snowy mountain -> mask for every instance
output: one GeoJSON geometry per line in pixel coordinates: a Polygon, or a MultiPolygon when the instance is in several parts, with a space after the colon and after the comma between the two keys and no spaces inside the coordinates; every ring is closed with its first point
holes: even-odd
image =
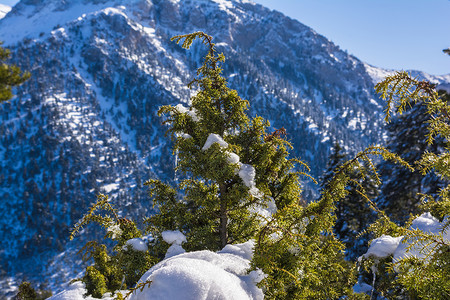
{"type": "Polygon", "coordinates": [[[11,7],[3,4],[0,4],[0,19],[2,19],[11,9],[11,7]]]}
{"type": "MultiPolygon", "coordinates": [[[[421,80],[426,80],[438,86],[443,86],[447,85],[450,81],[450,74],[442,75],[431,75],[421,71],[413,70],[405,70],[412,76],[421,80]]],[[[393,75],[398,70],[392,70],[379,68],[365,63],[365,67],[367,72],[372,78],[374,83],[377,83],[383,80],[387,76],[393,75]]]]}
{"type": "MultiPolygon", "coordinates": [[[[193,77],[206,49],[198,42],[187,52],[169,40],[172,36],[201,30],[213,36],[218,48],[227,58],[224,73],[232,87],[244,98],[250,101],[252,115],[260,115],[271,121],[273,128],[285,127],[295,149],[292,153],[308,163],[316,179],[325,167],[331,144],[335,138],[349,151],[357,151],[370,144],[379,143],[383,135],[382,110],[383,104],[373,92],[374,82],[382,70],[367,65],[350,55],[310,28],[277,12],[245,0],[21,0],[0,22],[0,36],[13,54],[13,62],[32,73],[32,78],[16,91],[17,97],[0,107],[0,176],[2,184],[0,191],[0,225],[2,229],[0,243],[0,264],[5,276],[24,276],[30,280],[47,281],[53,289],[81,270],[74,251],[95,235],[89,227],[76,241],[68,242],[69,230],[95,200],[96,194],[102,192],[108,194],[122,215],[140,220],[153,211],[142,182],[151,178],[174,180],[173,168],[174,162],[168,137],[164,136],[165,129],[156,113],[159,106],[167,104],[187,103],[193,92],[185,86],[193,77]]],[[[441,77],[443,83],[450,82],[450,77],[441,77]]]]}

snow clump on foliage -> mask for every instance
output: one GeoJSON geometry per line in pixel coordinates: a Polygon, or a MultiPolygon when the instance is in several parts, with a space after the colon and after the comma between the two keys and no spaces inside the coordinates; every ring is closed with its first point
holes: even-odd
{"type": "Polygon", "coordinates": [[[228,147],[228,143],[224,141],[222,137],[217,134],[211,133],[208,137],[202,149],[204,151],[208,150],[214,143],[218,143],[221,147],[225,148],[228,147]]]}
{"type": "MultiPolygon", "coordinates": [[[[432,234],[438,236],[442,233],[443,238],[446,243],[450,242],[450,228],[442,232],[444,225],[440,222],[428,212],[423,214],[414,220],[411,225],[410,229],[417,229],[425,233],[432,234]]],[[[435,243],[432,243],[426,246],[420,243],[415,244],[411,249],[407,250],[408,246],[415,241],[410,240],[406,240],[406,242],[401,243],[394,253],[394,261],[397,261],[408,256],[413,256],[423,258],[432,251],[435,247],[435,243]]]]}
{"type": "Polygon", "coordinates": [[[246,186],[250,188],[250,191],[249,191],[251,195],[257,198],[261,198],[263,195],[256,186],[255,182],[254,180],[256,175],[256,171],[254,167],[248,164],[242,164],[239,171],[239,176],[242,180],[246,186]]]}
{"type": "Polygon", "coordinates": [[[187,241],[185,235],[179,231],[177,230],[173,231],[166,231],[162,232],[162,236],[163,240],[169,244],[175,244],[180,245],[185,242],[187,241]]]}
{"type": "Polygon", "coordinates": [[[122,230],[121,230],[119,225],[117,223],[116,225],[112,224],[111,226],[107,228],[108,233],[109,232],[112,232],[112,238],[114,239],[122,234],[122,230]]]}
{"type": "Polygon", "coordinates": [[[240,164],[240,158],[237,154],[230,152],[226,152],[227,156],[227,162],[230,164],[240,164]]]}
{"type": "MultiPolygon", "coordinates": [[[[408,250],[409,246],[416,241],[410,240],[404,240],[404,236],[396,237],[392,237],[387,235],[383,235],[380,237],[373,240],[367,252],[364,257],[374,256],[378,258],[384,258],[393,255],[393,260],[397,261],[408,256],[425,257],[434,247],[433,243],[424,248],[425,245],[418,243],[414,245],[408,250]]],[[[428,212],[416,218],[411,224],[411,229],[417,229],[429,234],[438,235],[442,232],[443,224],[436,219],[428,212]]],[[[443,237],[448,243],[450,240],[450,230],[448,229],[443,232],[443,237]]]]}
{"type": "Polygon", "coordinates": [[[181,104],[179,104],[175,106],[175,109],[180,113],[184,113],[191,117],[194,122],[198,122],[199,120],[199,118],[195,109],[196,108],[192,108],[190,109],[186,107],[181,104]]]}
{"type": "Polygon", "coordinates": [[[175,256],[187,252],[182,248],[181,244],[187,241],[185,235],[176,229],[175,231],[166,231],[162,232],[162,237],[164,241],[171,245],[168,249],[165,256],[165,260],[173,256],[175,256]]]}
{"type": "Polygon", "coordinates": [[[148,248],[146,241],[140,238],[134,238],[127,241],[125,247],[131,246],[135,251],[140,251],[145,252],[149,249],[148,248]]]}
{"type": "Polygon", "coordinates": [[[395,251],[398,247],[403,237],[393,237],[386,235],[382,235],[382,236],[373,240],[366,254],[364,254],[364,257],[368,257],[373,256],[378,258],[382,258],[387,257],[394,254],[395,251]]]}

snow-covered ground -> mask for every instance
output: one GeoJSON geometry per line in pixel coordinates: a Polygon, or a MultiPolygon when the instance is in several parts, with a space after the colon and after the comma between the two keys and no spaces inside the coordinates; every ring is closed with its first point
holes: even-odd
{"type": "MultiPolygon", "coordinates": [[[[258,270],[249,272],[254,243],[252,240],[242,244],[228,245],[217,253],[205,250],[185,253],[169,256],[146,272],[141,278],[139,283],[152,282],[142,290],[136,290],[129,299],[134,300],[145,300],[150,299],[155,300],[178,299],[194,300],[201,299],[234,299],[238,300],[253,299],[264,299],[263,291],[255,285],[264,278],[264,274],[258,270]]],[[[83,282],[75,282],[64,291],[50,298],[52,300],[79,300],[83,299],[94,300],[89,296],[85,297],[86,291],[83,282]]],[[[167,232],[166,236],[167,240],[178,246],[185,240],[180,232],[167,232]]],[[[102,298],[105,300],[114,299],[113,295],[107,294],[102,298]]],[[[129,291],[121,291],[124,296],[129,291]]]]}

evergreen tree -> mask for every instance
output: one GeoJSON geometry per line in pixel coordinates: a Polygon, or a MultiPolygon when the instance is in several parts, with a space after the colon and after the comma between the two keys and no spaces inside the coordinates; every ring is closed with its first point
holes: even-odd
{"type": "Polygon", "coordinates": [[[331,181],[334,176],[335,172],[346,160],[347,155],[344,153],[342,148],[339,142],[335,142],[333,148],[332,152],[328,160],[327,167],[325,171],[322,175],[320,179],[320,186],[322,190],[326,187],[327,184],[331,181]]]}
{"type": "Polygon", "coordinates": [[[181,105],[161,107],[159,114],[166,114],[165,123],[169,125],[168,132],[172,138],[178,157],[177,171],[185,178],[175,189],[157,180],[151,180],[146,183],[150,188],[153,200],[160,213],[150,217],[147,221],[149,231],[157,238],[155,243],[167,246],[160,237],[164,230],[179,230],[187,236],[187,242],[183,245],[188,250],[208,249],[217,250],[223,248],[226,244],[244,242],[254,237],[268,216],[276,210],[292,204],[300,205],[299,172],[293,170],[296,164],[304,165],[300,161],[288,158],[288,149],[292,146],[284,139],[285,131],[280,129],[268,134],[269,122],[260,117],[250,118],[245,114],[249,103],[239,97],[236,91],[228,88],[226,80],[221,76],[222,70],[219,65],[225,59],[223,54],[217,54],[211,37],[201,32],[174,37],[176,42],[183,41],[182,47],[188,49],[197,37],[209,48],[203,64],[198,70],[198,77],[189,84],[190,87],[198,87],[198,92],[191,100],[191,105],[187,108],[181,105]]]}
{"type": "MultiPolygon", "coordinates": [[[[300,207],[301,203],[299,175],[304,164],[300,161],[288,158],[290,144],[284,138],[285,132],[284,128],[267,133],[270,123],[259,116],[251,119],[246,114],[248,101],[241,99],[235,90],[228,89],[226,81],[221,75],[220,63],[224,62],[224,55],[217,54],[211,37],[201,32],[174,37],[177,43],[183,40],[183,48],[189,48],[196,38],[200,39],[209,48],[204,63],[197,72],[198,76],[188,86],[198,88],[198,92],[191,100],[191,106],[163,106],[158,113],[166,116],[166,123],[178,157],[176,170],[184,179],[175,188],[156,180],[149,180],[145,184],[150,187],[150,194],[158,213],[146,219],[147,231],[153,238],[144,257],[138,258],[136,251],[128,255],[148,268],[155,259],[163,259],[169,246],[162,238],[162,232],[169,230],[179,230],[188,238],[182,247],[189,251],[209,249],[215,251],[221,249],[227,244],[245,242],[254,238],[273,213],[288,206],[300,207]]],[[[75,227],[72,236],[90,222],[97,222],[109,231],[106,237],[114,240],[117,244],[111,254],[105,245],[92,242],[88,243],[83,250],[85,259],[93,258],[94,264],[88,267],[83,278],[89,294],[99,297],[108,291],[112,292],[122,287],[119,280],[125,275],[128,287],[133,286],[133,282],[124,270],[123,247],[129,238],[138,238],[141,234],[133,223],[123,222],[109,203],[106,196],[100,195],[99,200],[75,227]],[[111,228],[115,228],[119,232],[113,235],[111,228]]],[[[139,277],[134,276],[134,285],[139,277]]]]}
{"type": "Polygon", "coordinates": [[[90,223],[97,223],[103,227],[106,231],[104,244],[100,244],[95,241],[88,242],[79,252],[82,256],[83,261],[93,261],[92,265],[87,266],[84,276],[80,280],[85,283],[88,294],[100,299],[107,292],[115,292],[119,290],[133,287],[139,279],[157,260],[149,251],[135,248],[129,241],[137,238],[139,243],[145,243],[142,239],[142,233],[133,221],[119,217],[116,209],[110,204],[107,196],[103,195],[99,195],[97,201],[75,226],[71,233],[70,239],[72,239],[82,228],[90,223]],[[113,246],[111,250],[111,243],[113,246]]]}
{"type": "MultiPolygon", "coordinates": [[[[399,167],[388,161],[384,161],[379,166],[380,174],[382,179],[381,194],[377,201],[379,208],[385,211],[392,220],[399,223],[404,223],[411,214],[417,214],[419,210],[421,194],[425,193],[435,195],[443,185],[442,181],[433,173],[429,173],[424,175],[418,170],[411,173],[409,170],[399,167]]],[[[388,141],[387,148],[391,151],[399,155],[408,162],[412,164],[420,159],[423,154],[427,152],[438,153],[439,149],[442,149],[443,143],[442,138],[438,138],[433,144],[429,144],[424,137],[428,134],[428,124],[431,118],[427,111],[426,105],[422,102],[408,104],[402,113],[395,116],[387,125],[388,141]]]]}
{"type": "MultiPolygon", "coordinates": [[[[176,169],[183,179],[175,188],[158,180],[150,180],[146,182],[158,213],[149,217],[145,222],[147,226],[146,231],[152,238],[142,258],[133,252],[130,257],[125,255],[124,248],[130,238],[137,238],[142,234],[133,223],[120,218],[104,196],[100,196],[98,201],[75,227],[73,235],[89,222],[97,222],[109,231],[107,236],[117,242],[112,256],[108,254],[106,247],[93,243],[87,244],[85,253],[94,259],[94,264],[88,268],[83,278],[89,293],[98,297],[107,292],[119,289],[118,278],[130,278],[130,285],[142,270],[137,268],[140,264],[126,265],[127,259],[152,264],[155,259],[163,259],[169,247],[162,234],[169,230],[182,232],[188,240],[182,246],[189,251],[206,249],[216,251],[228,244],[245,242],[251,239],[256,240],[251,268],[262,270],[268,276],[259,283],[268,299],[336,299],[344,295],[353,296],[352,286],[356,281],[356,269],[354,264],[344,259],[344,244],[338,240],[333,232],[336,216],[336,203],[349,195],[349,185],[353,183],[358,194],[368,200],[367,192],[359,181],[351,178],[355,172],[360,179],[375,171],[369,155],[380,155],[408,166],[403,160],[381,147],[369,147],[337,168],[318,201],[305,205],[301,198],[300,176],[307,176],[308,167],[299,160],[289,157],[290,143],[285,139],[286,131],[282,128],[269,133],[270,123],[260,117],[249,118],[246,113],[249,103],[238,96],[237,92],[228,88],[226,80],[222,77],[220,65],[225,59],[223,54],[217,54],[211,37],[202,32],[173,37],[177,43],[182,42],[182,47],[188,49],[197,38],[209,48],[203,64],[197,71],[197,77],[188,86],[197,88],[197,93],[191,99],[189,108],[182,105],[161,107],[158,114],[163,115],[178,158],[176,169]]],[[[144,282],[134,288],[145,286],[151,282],[144,282]]]]}
{"type": "MultiPolygon", "coordinates": [[[[337,201],[335,213],[336,217],[336,222],[333,230],[339,240],[345,243],[346,249],[346,259],[353,260],[367,251],[367,242],[369,238],[364,232],[368,225],[375,220],[375,212],[364,197],[358,192],[358,188],[362,188],[369,199],[374,199],[378,193],[378,187],[374,180],[367,171],[359,172],[359,169],[368,169],[368,165],[359,165],[349,175],[352,181],[348,186],[348,194],[343,198],[337,201]],[[362,177],[357,174],[364,174],[362,177]]],[[[346,160],[346,155],[342,151],[340,144],[336,142],[329,159],[329,163],[326,170],[321,178],[320,183],[322,190],[325,190],[339,168],[346,160]]]]}
{"type": "Polygon", "coordinates": [[[158,113],[167,115],[168,132],[172,137],[179,160],[177,170],[188,179],[183,180],[176,189],[157,180],[151,180],[146,183],[159,212],[147,220],[148,230],[156,238],[152,248],[160,258],[169,247],[161,237],[163,230],[179,230],[187,236],[187,242],[182,246],[187,250],[220,249],[229,243],[239,243],[253,238],[257,241],[252,262],[253,268],[262,270],[268,276],[260,284],[266,292],[266,298],[289,299],[316,298],[331,299],[353,294],[351,287],[356,280],[353,264],[344,260],[344,245],[331,233],[334,222],[335,201],[348,194],[346,187],[350,180],[348,173],[370,154],[381,154],[394,158],[381,148],[372,147],[341,167],[324,193],[323,200],[302,206],[299,175],[308,175],[298,168],[308,168],[300,161],[288,158],[290,144],[283,138],[285,133],[283,128],[267,134],[269,123],[260,117],[248,118],[245,112],[249,103],[241,99],[235,91],[229,89],[218,65],[224,58],[222,54],[216,55],[212,38],[201,32],[174,37],[177,43],[184,39],[183,47],[188,49],[196,38],[200,38],[209,49],[204,62],[197,72],[198,76],[189,86],[196,85],[200,90],[191,100],[191,106],[187,108],[180,105],[162,107],[158,113]]]}
{"type": "MultiPolygon", "coordinates": [[[[448,299],[450,295],[450,242],[448,236],[448,230],[450,226],[450,187],[448,183],[450,179],[450,106],[445,96],[441,97],[435,90],[433,85],[426,81],[419,81],[405,72],[398,72],[376,85],[377,92],[381,93],[383,99],[387,99],[386,110],[386,121],[391,120],[391,108],[395,107],[400,115],[406,111],[407,107],[413,104],[423,103],[426,108],[426,114],[429,119],[427,141],[430,145],[440,137],[443,141],[443,149],[440,153],[425,152],[415,163],[419,171],[424,175],[434,173],[447,182],[446,186],[439,191],[437,195],[429,194],[422,195],[422,203],[419,207],[419,212],[428,212],[435,218],[433,227],[423,231],[412,226],[418,215],[412,215],[404,226],[399,226],[394,223],[385,215],[370,226],[376,237],[384,235],[389,235],[400,238],[409,245],[406,248],[406,255],[401,257],[395,262],[388,262],[392,257],[385,258],[383,263],[387,268],[379,268],[379,260],[370,262],[370,268],[376,272],[378,277],[384,277],[383,283],[390,282],[379,289],[382,294],[386,296],[395,291],[404,298],[415,299],[448,299]],[[417,253],[410,255],[408,251],[416,251],[417,253]],[[441,224],[437,225],[438,220],[441,224]]],[[[432,217],[427,217],[430,222],[432,217]]]]}
{"type": "Polygon", "coordinates": [[[16,300],[41,300],[46,299],[52,296],[52,292],[41,288],[37,291],[33,288],[30,282],[25,281],[20,284],[20,285],[18,289],[18,293],[16,295],[13,299],[16,300]]]}
{"type": "Polygon", "coordinates": [[[1,41],[0,44],[0,103],[7,100],[11,99],[13,96],[12,91],[12,87],[17,86],[21,84],[27,80],[31,75],[27,72],[22,72],[18,66],[12,65],[7,64],[7,61],[10,57],[10,51],[1,47],[1,41]]]}

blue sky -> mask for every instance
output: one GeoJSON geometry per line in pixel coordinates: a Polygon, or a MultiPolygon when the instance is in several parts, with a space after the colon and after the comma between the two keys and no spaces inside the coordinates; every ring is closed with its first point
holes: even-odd
{"type": "Polygon", "coordinates": [[[450,0],[302,0],[254,0],[256,2],[273,9],[278,10],[312,28],[332,41],[351,54],[368,63],[379,67],[397,69],[416,69],[437,75],[450,73],[450,56],[443,53],[442,49],[450,47],[450,0]]]}
{"type": "MultiPolygon", "coordinates": [[[[370,64],[380,67],[394,69],[417,69],[436,75],[450,73],[450,56],[442,53],[442,49],[450,47],[450,0],[308,0],[253,0],[270,8],[275,9],[309,26],[358,58],[370,64]]],[[[0,0],[1,4],[13,5],[17,0],[0,0]]]]}

